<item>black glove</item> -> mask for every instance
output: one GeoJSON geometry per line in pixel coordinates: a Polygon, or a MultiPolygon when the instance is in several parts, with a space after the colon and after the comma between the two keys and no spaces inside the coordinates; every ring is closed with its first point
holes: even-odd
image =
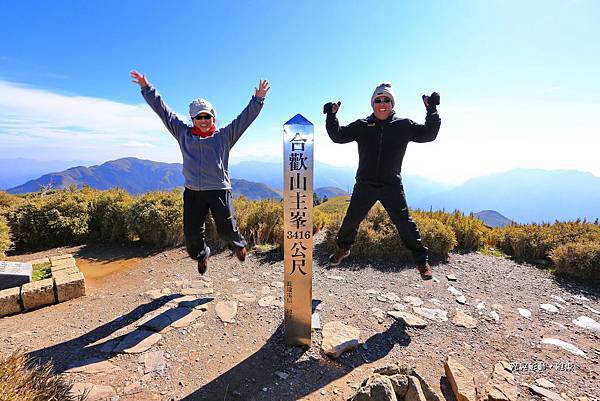
{"type": "Polygon", "coordinates": [[[427,110],[436,110],[436,108],[440,103],[440,96],[437,92],[433,92],[430,96],[423,95],[422,98],[427,110]]]}
{"type": "MultiPolygon", "coordinates": [[[[329,102],[323,105],[323,114],[333,114],[333,113],[332,109],[334,104],[333,102],[329,102]]],[[[339,100],[337,103],[338,107],[342,104],[341,103],[339,100]]]]}

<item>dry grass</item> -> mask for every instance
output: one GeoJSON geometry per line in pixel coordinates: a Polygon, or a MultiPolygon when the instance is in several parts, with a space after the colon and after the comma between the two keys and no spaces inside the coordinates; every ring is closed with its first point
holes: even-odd
{"type": "Polygon", "coordinates": [[[50,363],[42,365],[37,365],[30,360],[22,353],[15,353],[5,358],[0,358],[0,401],[83,401],[86,397],[85,395],[80,397],[69,394],[73,385],[67,383],[61,378],[52,374],[52,366],[50,363]]]}

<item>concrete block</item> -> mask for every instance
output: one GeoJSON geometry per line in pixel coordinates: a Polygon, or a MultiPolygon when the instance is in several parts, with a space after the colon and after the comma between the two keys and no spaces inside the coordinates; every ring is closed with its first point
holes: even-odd
{"type": "Polygon", "coordinates": [[[61,260],[66,259],[73,258],[73,255],[71,254],[63,254],[65,255],[52,256],[48,259],[50,259],[50,261],[53,265],[58,263],[61,260]]]}
{"type": "Polygon", "coordinates": [[[14,287],[18,287],[31,281],[32,273],[32,265],[27,263],[9,262],[2,261],[0,264],[0,290],[6,289],[14,287]]]}
{"type": "Polygon", "coordinates": [[[58,266],[52,266],[51,268],[51,272],[52,276],[54,276],[62,273],[67,274],[72,274],[77,273],[79,272],[78,268],[74,266],[60,265],[58,266]]]}
{"type": "Polygon", "coordinates": [[[50,278],[47,279],[36,281],[26,284],[21,287],[21,297],[24,309],[29,310],[56,303],[56,298],[54,288],[54,280],[50,278]]]}
{"type": "Polygon", "coordinates": [[[79,273],[67,274],[63,273],[53,277],[56,290],[57,300],[59,303],[85,295],[85,279],[82,273],[78,272],[79,273]]]}
{"type": "Polygon", "coordinates": [[[8,289],[0,290],[0,317],[22,312],[20,300],[20,287],[14,287],[8,289]]]}
{"type": "Polygon", "coordinates": [[[76,262],[74,258],[67,258],[65,259],[55,260],[52,264],[53,267],[63,267],[61,266],[68,267],[74,267],[76,266],[76,262]]]}
{"type": "Polygon", "coordinates": [[[50,259],[47,257],[45,258],[41,258],[29,261],[26,262],[30,264],[32,265],[45,264],[46,264],[50,263],[50,259]]]}

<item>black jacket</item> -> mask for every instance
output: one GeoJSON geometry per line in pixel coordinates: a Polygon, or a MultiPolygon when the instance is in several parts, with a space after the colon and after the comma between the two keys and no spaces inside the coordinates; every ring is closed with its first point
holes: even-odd
{"type": "Polygon", "coordinates": [[[365,183],[377,185],[394,184],[401,184],[401,170],[403,158],[409,141],[422,143],[432,141],[436,139],[441,123],[439,116],[435,110],[427,113],[425,124],[419,124],[409,119],[399,119],[393,114],[385,121],[377,120],[373,114],[365,119],[360,119],[346,126],[340,126],[336,114],[327,114],[326,127],[329,137],[336,143],[348,143],[354,141],[358,142],[359,160],[359,165],[356,176],[357,183],[365,183]]]}

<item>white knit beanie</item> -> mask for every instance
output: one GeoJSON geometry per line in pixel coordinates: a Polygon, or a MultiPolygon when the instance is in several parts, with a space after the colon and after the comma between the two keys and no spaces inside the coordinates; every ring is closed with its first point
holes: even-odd
{"type": "Polygon", "coordinates": [[[375,98],[379,97],[380,96],[386,96],[390,98],[392,102],[392,108],[393,108],[395,104],[395,100],[394,95],[391,84],[390,82],[384,82],[379,85],[376,88],[372,96],[371,101],[371,106],[373,106],[375,98]]]}

